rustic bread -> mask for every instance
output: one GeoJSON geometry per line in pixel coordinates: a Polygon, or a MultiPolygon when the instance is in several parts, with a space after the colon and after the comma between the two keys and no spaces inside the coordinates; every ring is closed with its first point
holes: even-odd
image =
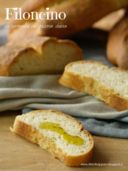
{"type": "Polygon", "coordinates": [[[0,48],[0,75],[3,76],[13,76],[22,75],[43,74],[58,74],[62,72],[63,72],[65,65],[72,61],[83,59],[83,54],[81,49],[73,42],[69,40],[59,40],[55,38],[45,37],[40,37],[34,36],[25,39],[21,41],[16,41],[9,43],[6,45],[0,48]]]}
{"type": "Polygon", "coordinates": [[[68,115],[67,115],[55,110],[36,110],[38,111],[33,111],[26,114],[20,115],[16,117],[13,127],[11,130],[15,133],[38,145],[49,152],[56,158],[57,158],[67,165],[70,166],[78,166],[83,163],[88,162],[89,162],[92,157],[93,148],[94,146],[94,142],[92,136],[85,130],[84,129],[80,122],[68,115]]]}
{"type": "Polygon", "coordinates": [[[125,13],[125,9],[121,9],[117,11],[115,11],[113,12],[99,20],[98,22],[94,23],[93,27],[97,29],[100,29],[106,31],[111,31],[116,24],[124,17],[125,13]]]}
{"type": "MultiPolygon", "coordinates": [[[[29,0],[24,4],[22,8],[24,13],[24,11],[30,12],[35,10],[36,11],[45,11],[47,6],[48,7],[50,8],[50,11],[63,12],[63,11],[67,14],[67,18],[64,20],[49,20],[37,21],[38,25],[37,27],[40,28],[41,25],[46,26],[53,25],[52,29],[48,27],[44,28],[41,28],[39,33],[38,34],[50,36],[61,37],[65,37],[85,29],[86,28],[90,27],[97,21],[106,15],[114,11],[124,7],[128,6],[128,1],[126,0],[97,0],[99,1],[91,0],[75,0],[71,1],[67,0],[52,0],[54,1],[46,0],[39,0],[33,1],[29,0]],[[56,28],[56,25],[62,25],[67,28],[56,28]]],[[[20,25],[26,22],[25,20],[12,20],[10,23],[10,27],[11,31],[16,29],[17,27],[14,26],[19,25],[20,25]]],[[[31,21],[27,21],[27,23],[32,23],[31,21]]]]}
{"type": "Polygon", "coordinates": [[[120,67],[120,68],[127,69],[128,69],[128,12],[127,12],[124,18],[118,23],[116,25],[112,30],[110,33],[107,46],[107,55],[109,60],[114,64],[120,67]]]}
{"type": "Polygon", "coordinates": [[[88,93],[94,96],[108,104],[118,110],[124,110],[128,109],[128,71],[121,70],[116,68],[110,68],[98,62],[92,61],[78,61],[80,62],[75,62],[67,65],[64,72],[63,76],[61,77],[59,81],[61,85],[75,89],[79,91],[88,93]]]}

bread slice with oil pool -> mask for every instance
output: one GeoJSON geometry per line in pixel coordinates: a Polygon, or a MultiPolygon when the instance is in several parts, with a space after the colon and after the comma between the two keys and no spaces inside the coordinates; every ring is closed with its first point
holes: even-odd
{"type": "Polygon", "coordinates": [[[17,134],[38,145],[49,152],[56,158],[57,158],[65,164],[65,165],[70,166],[78,166],[91,160],[93,152],[94,142],[92,137],[89,132],[85,131],[81,123],[74,118],[61,112],[54,110],[37,110],[35,111],[29,112],[29,113],[17,116],[14,123],[13,128],[11,128],[11,131],[17,134]]]}
{"type": "Polygon", "coordinates": [[[89,94],[94,96],[103,101],[107,104],[116,109],[120,111],[128,109],[128,71],[126,70],[122,70],[116,67],[109,67],[99,62],[95,61],[77,61],[79,62],[74,62],[67,65],[63,74],[59,81],[61,85],[83,92],[89,93],[89,94]]]}

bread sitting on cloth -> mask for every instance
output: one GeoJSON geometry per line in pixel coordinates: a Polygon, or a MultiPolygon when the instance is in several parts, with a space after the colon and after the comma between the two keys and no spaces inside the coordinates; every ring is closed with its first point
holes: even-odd
{"type": "Polygon", "coordinates": [[[79,91],[88,93],[94,96],[103,101],[107,104],[120,111],[123,110],[127,110],[128,108],[128,71],[124,71],[117,68],[110,68],[107,66],[95,61],[82,61],[78,62],[74,62],[66,66],[64,73],[60,79],[60,83],[65,86],[79,91]]]}
{"type": "Polygon", "coordinates": [[[24,36],[24,39],[20,41],[13,41],[2,47],[0,47],[0,76],[10,76],[40,74],[58,74],[63,72],[65,65],[69,63],[70,62],[78,60],[83,59],[83,55],[82,51],[77,45],[77,44],[72,41],[68,40],[59,40],[55,38],[46,37],[32,36],[34,37],[25,38],[24,36]]]}

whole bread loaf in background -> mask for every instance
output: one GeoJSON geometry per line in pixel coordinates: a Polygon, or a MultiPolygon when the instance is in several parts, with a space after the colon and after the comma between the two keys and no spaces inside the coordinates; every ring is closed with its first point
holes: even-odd
{"type": "Polygon", "coordinates": [[[79,91],[89,93],[89,94],[94,96],[103,101],[107,104],[120,111],[123,110],[127,110],[128,108],[128,71],[124,71],[117,68],[110,68],[107,66],[95,61],[82,61],[78,62],[74,62],[66,66],[64,73],[60,79],[60,84],[67,87],[72,88],[79,91]]]}
{"type": "Polygon", "coordinates": [[[93,155],[94,141],[91,135],[85,130],[80,122],[70,116],[58,111],[54,110],[36,110],[38,111],[33,111],[16,117],[13,127],[11,130],[15,133],[25,138],[33,143],[37,144],[42,148],[46,150],[51,153],[54,157],[59,159],[61,161],[66,165],[71,166],[80,166],[80,165],[90,161],[93,155]]]}
{"type": "Polygon", "coordinates": [[[101,19],[95,23],[94,22],[93,28],[94,28],[106,31],[108,32],[112,30],[115,25],[124,17],[126,9],[125,11],[125,9],[122,9],[115,11],[109,14],[101,19]]]}
{"type": "MultiPolygon", "coordinates": [[[[37,34],[44,35],[59,37],[65,37],[80,31],[91,26],[97,21],[106,15],[114,11],[124,7],[128,6],[128,0],[97,0],[99,1],[93,0],[71,0],[73,1],[65,0],[39,0],[33,1],[29,0],[24,4],[22,8],[24,13],[26,10],[27,12],[36,11],[46,11],[46,7],[50,7],[50,11],[62,12],[63,11],[67,14],[67,18],[64,20],[49,20],[37,21],[37,26],[39,30],[38,30],[37,34]],[[46,28],[40,29],[41,27],[40,26],[43,25],[53,25],[53,29],[46,28]],[[68,26],[66,27],[68,28],[55,28],[56,24],[68,26]]],[[[11,23],[10,21],[10,26],[11,34],[17,28],[14,26],[25,23],[25,20],[14,20],[12,19],[11,23]]],[[[28,22],[28,24],[32,25],[32,22],[28,22]]]]}
{"type": "Polygon", "coordinates": [[[68,40],[59,40],[55,38],[46,37],[32,36],[34,37],[25,38],[21,41],[14,41],[5,45],[1,47],[0,48],[0,76],[11,76],[22,75],[43,74],[58,74],[63,72],[65,65],[72,61],[83,59],[83,53],[81,49],[72,41],[68,40]]]}
{"type": "Polygon", "coordinates": [[[127,12],[124,18],[118,23],[117,23],[110,33],[108,41],[107,50],[107,55],[109,60],[114,64],[118,66],[123,69],[128,69],[128,12],[127,12]]]}

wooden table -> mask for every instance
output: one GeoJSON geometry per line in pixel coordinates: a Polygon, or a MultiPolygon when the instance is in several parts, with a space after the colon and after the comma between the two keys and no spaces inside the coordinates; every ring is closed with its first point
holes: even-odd
{"type": "Polygon", "coordinates": [[[94,157],[92,163],[95,164],[105,164],[106,166],[103,167],[99,166],[95,166],[76,168],[70,168],[65,166],[60,162],[52,157],[49,153],[43,150],[39,147],[10,132],[9,128],[13,125],[14,119],[16,115],[16,112],[5,112],[7,113],[0,114],[0,171],[54,171],[97,171],[101,170],[108,171],[115,171],[113,170],[119,171],[128,170],[128,141],[126,140],[115,139],[109,138],[98,137],[94,137],[95,141],[95,146],[94,157]],[[117,165],[119,166],[109,166],[107,165],[117,165]]]}

